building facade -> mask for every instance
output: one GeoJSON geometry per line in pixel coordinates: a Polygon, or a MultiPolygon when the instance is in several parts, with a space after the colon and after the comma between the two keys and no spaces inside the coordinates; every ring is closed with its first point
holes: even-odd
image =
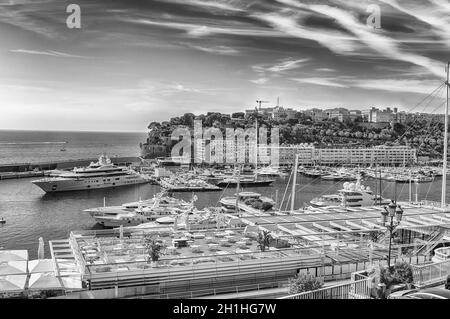
{"type": "MultiPolygon", "coordinates": [[[[299,165],[356,165],[371,166],[369,165],[395,166],[406,165],[417,162],[417,153],[416,149],[405,146],[379,146],[368,148],[316,148],[312,145],[308,144],[301,144],[297,145],[281,145],[277,146],[265,145],[258,145],[258,164],[263,165],[293,165],[297,154],[299,165]]],[[[243,164],[247,163],[254,164],[255,162],[256,146],[254,140],[210,140],[199,139],[195,141],[197,146],[195,156],[196,163],[204,163],[229,164],[238,163],[243,164]]]]}

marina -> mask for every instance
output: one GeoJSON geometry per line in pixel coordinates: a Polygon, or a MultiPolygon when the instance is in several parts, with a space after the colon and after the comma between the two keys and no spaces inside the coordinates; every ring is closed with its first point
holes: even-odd
{"type": "MultiPolygon", "coordinates": [[[[263,299],[307,300],[316,299],[450,299],[450,263],[449,142],[450,72],[449,51],[450,7],[446,0],[428,0],[426,4],[404,0],[316,2],[292,0],[261,1],[221,0],[114,1],[110,3],[94,0],[68,4],[50,1],[7,1],[1,5],[0,88],[3,109],[0,119],[0,299],[145,299],[143,313],[172,318],[192,317],[283,318],[308,311],[306,302],[271,302],[263,299]],[[197,299],[235,299],[231,302],[202,301],[197,299]]],[[[366,314],[349,306],[346,314],[366,314]]],[[[95,307],[104,317],[110,307],[95,307]]],[[[323,308],[313,305],[312,318],[323,308]]],[[[96,314],[76,306],[86,316],[96,314]]]]}

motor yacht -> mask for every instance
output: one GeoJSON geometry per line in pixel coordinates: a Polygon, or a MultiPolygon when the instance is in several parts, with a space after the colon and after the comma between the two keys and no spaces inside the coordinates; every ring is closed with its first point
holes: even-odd
{"type": "Polygon", "coordinates": [[[69,172],[59,174],[59,176],[40,179],[38,180],[32,181],[32,183],[48,193],[56,192],[84,190],[108,188],[131,185],[141,184],[151,182],[151,178],[149,176],[141,174],[127,167],[115,166],[107,156],[102,155],[97,162],[91,162],[88,167],[76,168],[69,172]]]}
{"type": "Polygon", "coordinates": [[[321,197],[312,199],[310,202],[313,207],[339,206],[350,207],[358,207],[378,205],[387,205],[390,203],[390,199],[385,199],[379,196],[374,195],[370,187],[365,187],[361,185],[359,179],[357,183],[353,183],[345,182],[342,189],[338,191],[338,194],[329,195],[325,195],[321,197]]]}

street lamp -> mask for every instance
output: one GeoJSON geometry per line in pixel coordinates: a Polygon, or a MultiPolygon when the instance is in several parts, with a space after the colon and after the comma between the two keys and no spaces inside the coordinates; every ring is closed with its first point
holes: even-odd
{"type": "Polygon", "coordinates": [[[390,267],[392,238],[392,235],[394,231],[399,225],[402,219],[403,214],[403,210],[400,205],[398,205],[392,201],[387,207],[385,206],[383,211],[381,211],[382,217],[382,225],[389,230],[389,239],[388,262],[388,267],[390,267]],[[391,219],[388,223],[388,216],[391,219]],[[395,221],[394,219],[395,216],[395,221]]]}

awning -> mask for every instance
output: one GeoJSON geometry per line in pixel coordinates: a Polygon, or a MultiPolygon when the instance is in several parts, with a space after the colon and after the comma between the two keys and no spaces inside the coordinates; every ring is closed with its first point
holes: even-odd
{"type": "Polygon", "coordinates": [[[9,275],[7,276],[0,276],[0,293],[9,292],[18,292],[24,290],[25,284],[27,279],[27,275],[9,275]]]}
{"type": "Polygon", "coordinates": [[[32,290],[36,289],[37,290],[58,289],[63,289],[61,283],[57,277],[56,278],[53,272],[50,273],[35,273],[30,275],[28,286],[28,289],[32,290]]]}
{"type": "Polygon", "coordinates": [[[1,276],[12,275],[16,275],[27,274],[27,261],[9,261],[5,262],[0,262],[0,274],[1,276]]]}
{"type": "Polygon", "coordinates": [[[53,260],[51,259],[41,259],[37,260],[32,260],[28,262],[28,265],[29,273],[45,273],[52,272],[54,271],[53,260]]]}
{"type": "Polygon", "coordinates": [[[0,250],[0,264],[1,262],[14,261],[27,261],[28,259],[28,251],[26,250],[0,250]]]}
{"type": "Polygon", "coordinates": [[[78,276],[74,276],[60,277],[62,282],[65,289],[82,289],[82,282],[81,277],[79,274],[78,276]]]}

